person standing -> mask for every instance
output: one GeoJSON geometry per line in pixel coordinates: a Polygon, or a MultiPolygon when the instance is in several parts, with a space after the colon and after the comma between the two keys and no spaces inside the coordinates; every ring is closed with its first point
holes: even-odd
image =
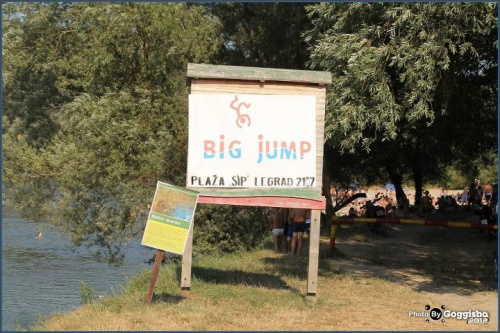
{"type": "Polygon", "coordinates": [[[283,241],[285,236],[284,231],[285,227],[284,214],[284,209],[277,207],[273,207],[270,214],[269,218],[272,226],[272,236],[274,247],[274,252],[277,253],[283,252],[283,241]]]}
{"type": "Polygon", "coordinates": [[[468,206],[473,209],[474,207],[474,205],[478,196],[478,191],[475,183],[471,183],[469,187],[468,198],[468,206]]]}
{"type": "Polygon", "coordinates": [[[291,210],[293,209],[287,208],[283,209],[284,213],[284,219],[285,223],[284,230],[284,234],[285,241],[284,239],[285,247],[285,253],[289,252],[291,248],[291,242],[293,234],[293,222],[291,218],[290,219],[291,210]]]}
{"type": "Polygon", "coordinates": [[[349,211],[348,212],[348,217],[350,218],[354,218],[358,217],[357,215],[354,207],[350,207],[349,211]]]}
{"type": "Polygon", "coordinates": [[[477,187],[476,185],[477,190],[477,194],[476,199],[477,204],[480,205],[482,204],[483,194],[483,187],[481,183],[480,179],[476,179],[477,187]]]}
{"type": "Polygon", "coordinates": [[[462,193],[461,194],[461,198],[460,202],[462,206],[467,205],[468,205],[468,196],[469,188],[467,184],[466,184],[462,193]]]}
{"type": "Polygon", "coordinates": [[[424,193],[424,195],[421,200],[421,214],[423,214],[426,220],[428,218],[429,214],[434,208],[434,206],[432,202],[432,197],[430,197],[429,193],[430,192],[426,190],[424,193]]]}
{"type": "Polygon", "coordinates": [[[491,183],[492,182],[488,182],[483,188],[484,192],[484,197],[486,205],[490,205],[491,200],[493,193],[493,187],[491,183]]]}
{"type": "Polygon", "coordinates": [[[291,254],[294,255],[300,256],[301,250],[302,250],[303,240],[304,233],[306,229],[306,220],[309,214],[309,209],[293,208],[290,213],[290,218],[293,222],[293,230],[291,246],[291,254]]]}

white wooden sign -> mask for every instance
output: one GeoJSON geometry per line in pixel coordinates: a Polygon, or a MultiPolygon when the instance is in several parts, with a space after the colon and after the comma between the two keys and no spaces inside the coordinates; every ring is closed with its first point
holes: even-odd
{"type": "Polygon", "coordinates": [[[303,188],[316,186],[316,97],[309,95],[268,95],[246,94],[190,94],[189,99],[189,136],[187,182],[188,187],[249,188],[303,188]]]}

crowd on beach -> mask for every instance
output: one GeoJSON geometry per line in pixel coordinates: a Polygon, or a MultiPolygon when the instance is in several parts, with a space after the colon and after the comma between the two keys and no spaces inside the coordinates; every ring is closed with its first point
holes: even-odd
{"type": "Polygon", "coordinates": [[[410,189],[408,185],[403,185],[403,190],[407,200],[397,199],[395,189],[393,185],[389,184],[384,187],[377,186],[368,188],[364,188],[354,181],[349,184],[348,189],[331,185],[330,192],[333,198],[344,200],[351,197],[357,193],[366,193],[367,197],[356,199],[340,212],[342,215],[357,216],[363,216],[365,213],[366,201],[376,201],[378,206],[384,207],[387,216],[391,216],[395,209],[414,211],[426,215],[431,212],[458,209],[476,209],[481,206],[488,205],[493,201],[496,203],[497,190],[496,183],[490,182],[483,185],[478,178],[469,184],[464,184],[463,190],[451,190],[443,188],[435,188],[423,191],[421,198],[419,207],[415,207],[415,191],[410,189]]]}
{"type": "MultiPolygon", "coordinates": [[[[361,197],[354,200],[339,211],[342,216],[357,217],[365,216],[367,203],[373,203],[384,208],[386,217],[393,217],[396,210],[404,210],[415,213],[426,218],[431,214],[439,211],[460,209],[467,210],[473,210],[484,205],[497,202],[497,184],[489,182],[483,186],[478,178],[472,183],[464,186],[463,190],[450,190],[442,188],[436,188],[423,191],[419,208],[409,203],[415,201],[414,192],[406,185],[402,186],[407,199],[398,203],[394,186],[374,187],[364,189],[355,182],[351,182],[347,189],[331,185],[330,192],[331,196],[341,201],[347,200],[357,193],[365,193],[367,197],[361,197]]],[[[269,211],[269,224],[272,234],[275,253],[289,253],[293,255],[300,255],[303,244],[304,234],[308,235],[310,228],[310,210],[304,209],[293,209],[274,207],[269,211]]]]}
{"type": "Polygon", "coordinates": [[[426,190],[422,198],[421,203],[422,206],[427,205],[426,207],[442,211],[449,209],[466,209],[473,210],[485,205],[487,206],[494,201],[496,203],[497,192],[496,183],[489,182],[483,185],[479,179],[475,179],[473,183],[464,186],[463,190],[459,191],[452,191],[444,189],[438,190],[433,194],[426,190]],[[422,200],[425,198],[429,198],[426,200],[422,200]]]}

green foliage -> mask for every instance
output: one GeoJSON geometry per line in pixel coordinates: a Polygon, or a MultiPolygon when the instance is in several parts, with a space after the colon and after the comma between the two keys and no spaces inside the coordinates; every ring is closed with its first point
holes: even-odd
{"type": "Polygon", "coordinates": [[[188,62],[208,62],[217,52],[221,42],[218,21],[207,15],[200,6],[190,6],[180,3],[148,4],[101,4],[97,3],[49,4],[6,4],[3,33],[5,60],[4,65],[3,176],[10,193],[7,199],[31,218],[46,218],[71,236],[75,246],[84,245],[113,260],[122,259],[121,247],[124,241],[142,231],[157,181],[162,180],[178,185],[184,185],[187,153],[187,89],[185,75],[188,62]]]}
{"type": "MultiPolygon", "coordinates": [[[[157,180],[162,180],[181,186],[185,184],[187,145],[187,107],[186,64],[190,62],[301,69],[307,67],[333,72],[333,83],[329,90],[325,130],[328,146],[325,150],[330,176],[347,182],[354,178],[360,182],[376,182],[389,179],[396,184],[413,178],[417,192],[427,182],[437,182],[451,164],[466,177],[492,178],[497,169],[491,166],[497,151],[497,8],[495,3],[467,3],[439,4],[429,3],[281,4],[84,3],[9,3],[3,6],[3,178],[10,195],[5,199],[31,218],[46,218],[68,233],[76,246],[82,245],[94,248],[112,260],[120,260],[123,241],[142,232],[157,180]]],[[[246,249],[259,243],[265,231],[264,213],[258,209],[234,207],[200,207],[195,226],[195,242],[201,251],[246,249]]]]}
{"type": "Polygon", "coordinates": [[[145,269],[132,279],[126,283],[124,284],[122,293],[133,294],[137,292],[142,293],[146,293],[148,289],[149,284],[151,280],[151,270],[149,269],[145,269]]]}
{"type": "Polygon", "coordinates": [[[95,299],[95,290],[89,286],[83,281],[80,281],[80,292],[79,292],[81,299],[81,303],[84,304],[91,304],[95,299]]]}
{"type": "Polygon", "coordinates": [[[408,175],[412,175],[418,197],[423,182],[435,181],[443,177],[446,168],[456,161],[460,161],[462,170],[467,170],[476,159],[497,150],[496,127],[498,120],[496,106],[497,102],[497,5],[492,3],[417,3],[371,3],[343,4],[321,3],[306,7],[314,28],[303,34],[311,50],[310,67],[331,71],[334,79],[329,90],[327,110],[325,118],[325,134],[328,145],[342,152],[347,152],[364,164],[384,167],[386,175],[396,184],[397,193],[403,193],[397,184],[408,175]],[[361,153],[360,148],[368,154],[361,153]]]}
{"type": "Polygon", "coordinates": [[[440,186],[446,189],[463,189],[466,185],[471,183],[462,173],[456,170],[456,168],[452,167],[448,168],[446,173],[446,177],[440,186]]]}
{"type": "Polygon", "coordinates": [[[436,184],[439,186],[450,189],[463,189],[465,185],[473,183],[475,179],[479,179],[482,184],[493,183],[498,181],[498,158],[496,154],[492,153],[472,162],[474,167],[464,172],[460,163],[451,166],[446,169],[446,175],[436,184]]]}
{"type": "Polygon", "coordinates": [[[300,35],[304,31],[310,28],[310,21],[307,17],[304,4],[282,3],[226,3],[222,4],[210,4],[206,5],[209,12],[220,20],[223,26],[222,30],[224,41],[217,58],[221,63],[231,65],[294,69],[304,69],[309,56],[307,46],[300,35]]]}
{"type": "Polygon", "coordinates": [[[215,253],[220,252],[227,253],[237,251],[245,251],[253,248],[260,244],[264,238],[268,233],[268,224],[267,209],[263,208],[236,206],[205,205],[197,207],[195,218],[193,244],[194,251],[201,253],[215,253]]]}
{"type": "Polygon", "coordinates": [[[483,158],[476,163],[481,166],[480,170],[476,178],[479,178],[484,185],[489,182],[493,183],[494,182],[498,182],[498,157],[497,152],[492,152],[489,156],[489,158],[483,158]]]}
{"type": "MultiPolygon", "coordinates": [[[[446,112],[446,106],[436,93],[453,61],[453,57],[458,51],[461,56],[472,55],[476,57],[476,72],[480,70],[478,61],[488,62],[487,67],[495,67],[495,60],[483,56],[471,39],[470,34],[496,34],[496,5],[491,4],[329,4],[324,3],[307,7],[314,28],[305,35],[311,46],[311,66],[328,70],[333,73],[333,81],[328,100],[329,104],[326,122],[326,135],[333,146],[352,151],[360,144],[368,151],[373,142],[392,140],[414,127],[430,126],[434,121],[437,113],[446,112]]],[[[490,39],[491,47],[496,45],[496,38],[490,39]]]]}

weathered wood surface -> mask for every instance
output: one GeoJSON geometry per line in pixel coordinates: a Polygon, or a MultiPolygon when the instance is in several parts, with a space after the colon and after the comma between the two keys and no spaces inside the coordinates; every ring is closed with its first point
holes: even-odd
{"type": "Polygon", "coordinates": [[[226,196],[230,197],[235,196],[249,197],[256,196],[290,197],[302,198],[316,200],[322,200],[325,198],[317,192],[315,188],[269,188],[264,189],[246,188],[209,188],[211,189],[204,188],[190,187],[195,191],[199,192],[200,196],[219,196],[221,197],[226,196]]]}
{"type": "Polygon", "coordinates": [[[211,204],[232,205],[243,206],[266,207],[300,208],[309,209],[315,209],[324,210],[326,206],[326,199],[318,200],[307,199],[301,198],[269,196],[262,197],[260,196],[245,197],[237,196],[239,197],[216,196],[204,196],[200,195],[198,201],[201,204],[211,204]]]}
{"type": "Polygon", "coordinates": [[[307,296],[316,296],[317,292],[318,276],[319,247],[320,241],[320,224],[321,210],[312,210],[311,213],[310,239],[309,250],[308,275],[307,288],[307,296]]]}
{"type": "Polygon", "coordinates": [[[191,82],[191,93],[243,94],[257,94],[270,95],[274,94],[283,95],[318,95],[327,89],[321,86],[302,84],[291,82],[285,82],[281,83],[277,82],[265,82],[247,81],[224,79],[193,79],[191,82]]]}
{"type": "Polygon", "coordinates": [[[193,238],[193,224],[192,224],[189,231],[188,236],[186,243],[184,252],[182,256],[181,280],[180,286],[181,290],[190,290],[191,284],[191,276],[192,260],[193,238]]]}
{"type": "Polygon", "coordinates": [[[155,285],[157,280],[158,275],[161,267],[161,263],[164,255],[164,251],[162,250],[157,250],[156,253],[155,259],[149,286],[148,291],[146,295],[145,300],[148,304],[151,304],[152,299],[155,285]]]}
{"type": "Polygon", "coordinates": [[[189,63],[187,69],[187,76],[191,78],[229,79],[250,81],[255,80],[261,82],[271,81],[284,82],[290,82],[311,83],[323,85],[327,85],[331,84],[331,73],[323,71],[291,70],[286,69],[264,68],[253,67],[233,66],[218,65],[198,64],[189,63]]]}

